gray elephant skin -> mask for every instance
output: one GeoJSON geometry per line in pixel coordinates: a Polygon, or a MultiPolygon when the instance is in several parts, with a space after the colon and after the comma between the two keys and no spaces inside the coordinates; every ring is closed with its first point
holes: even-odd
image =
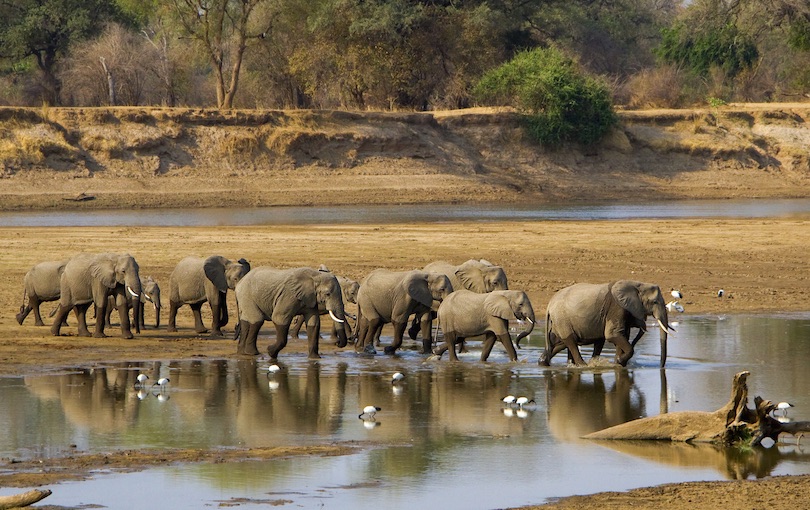
{"type": "MultiPolygon", "coordinates": [[[[359,290],[360,284],[355,280],[341,276],[335,275],[340,286],[345,312],[345,306],[350,303],[356,305],[357,301],[357,294],[359,290]]],[[[290,336],[294,338],[298,337],[301,328],[304,323],[303,316],[299,315],[294,318],[290,328],[290,336]]],[[[332,320],[331,331],[331,340],[337,341],[337,324],[332,320]]],[[[352,336],[351,324],[347,321],[342,324],[348,339],[352,336]]],[[[318,270],[324,272],[331,272],[322,265],[318,270]]],[[[323,315],[328,313],[324,308],[319,312],[323,315]]]]}
{"type": "MultiPolygon", "coordinates": [[[[439,303],[454,290],[447,275],[416,270],[412,271],[397,272],[378,268],[367,275],[360,287],[357,298],[358,304],[358,347],[373,353],[373,342],[385,323],[392,323],[394,330],[394,342],[383,350],[387,354],[393,354],[401,346],[405,329],[411,314],[425,314],[438,307],[439,303]]],[[[431,353],[432,341],[429,334],[423,337],[422,353],[431,353]]]]}
{"type": "Polygon", "coordinates": [[[529,322],[529,327],[518,335],[519,340],[529,335],[533,329],[535,321],[535,314],[530,300],[524,291],[497,290],[482,294],[463,289],[455,291],[444,299],[438,309],[438,324],[444,334],[445,344],[437,349],[436,354],[440,356],[447,350],[450,354],[450,360],[458,361],[454,345],[466,338],[485,335],[480,361],[486,361],[496,341],[501,341],[511,361],[517,361],[517,355],[509,331],[509,320],[525,320],[529,322]]]}
{"type": "Polygon", "coordinates": [[[212,316],[211,337],[223,337],[221,328],[228,324],[227,290],[234,290],[237,284],[250,270],[250,264],[243,258],[234,263],[223,256],[216,255],[205,258],[187,257],[180,261],[172,272],[169,279],[170,307],[167,328],[168,332],[176,332],[176,316],[179,308],[186,304],[190,306],[194,315],[196,333],[205,333],[209,330],[202,324],[201,307],[207,301],[211,308],[212,316]]]}
{"type": "MultiPolygon", "coordinates": [[[[503,267],[495,265],[484,259],[470,259],[460,265],[454,265],[445,261],[432,262],[423,268],[424,271],[445,274],[449,279],[454,291],[465,289],[478,293],[486,293],[498,290],[508,290],[508,280],[503,267]]],[[[422,315],[420,323],[415,319],[409,331],[409,336],[415,340],[420,329],[424,338],[431,333],[431,320],[435,318],[435,313],[422,315]]]]}
{"type": "Polygon", "coordinates": [[[319,358],[318,345],[321,322],[320,310],[326,310],[334,321],[340,323],[337,329],[338,347],[346,347],[347,337],[342,325],[346,321],[341,289],[334,274],[310,268],[278,269],[267,267],[260,267],[252,270],[238,283],[235,289],[239,318],[236,334],[238,340],[237,355],[258,355],[257,342],[259,331],[266,320],[272,321],[276,330],[276,343],[267,348],[271,359],[277,359],[279,353],[287,344],[290,325],[295,316],[302,315],[307,326],[308,344],[308,354],[310,358],[319,358]]]}
{"type": "Polygon", "coordinates": [[[649,314],[656,319],[661,330],[660,335],[661,357],[659,366],[664,367],[666,362],[668,329],[673,329],[669,326],[665,300],[658,285],[628,280],[621,280],[603,284],[576,284],[558,291],[548,302],[546,321],[546,351],[540,356],[539,364],[548,366],[552,358],[563,349],[568,349],[570,359],[577,365],[586,365],[579,351],[578,345],[594,344],[594,358],[600,354],[606,340],[616,345],[616,362],[625,367],[634,352],[634,347],[646,328],[646,319],[649,314]],[[629,338],[631,328],[637,328],[641,330],[631,344],[629,338]]]}
{"type": "Polygon", "coordinates": [[[119,309],[121,331],[123,338],[133,338],[127,308],[127,294],[134,298],[139,298],[141,288],[138,263],[130,254],[79,254],[70,259],[65,266],[60,279],[60,300],[50,332],[56,336],[60,335],[63,322],[72,308],[75,312],[78,320],[78,333],[82,336],[90,336],[86,321],[86,312],[91,303],[95,305],[96,319],[93,337],[105,337],[104,330],[108,297],[112,294],[119,309]]]}
{"type": "MultiPolygon", "coordinates": [[[[161,290],[157,282],[150,275],[145,278],[141,278],[141,293],[139,299],[136,300],[128,295],[128,309],[131,309],[133,315],[131,322],[134,327],[136,333],[140,333],[141,328],[145,328],[145,306],[147,302],[152,304],[155,312],[155,329],[159,328],[160,324],[161,299],[160,294],[161,290]]],[[[112,296],[108,300],[108,305],[106,319],[106,325],[110,327],[111,323],[110,319],[113,311],[117,310],[117,306],[112,296]]]]}
{"type": "Polygon", "coordinates": [[[33,266],[25,275],[23,284],[24,288],[23,302],[16,316],[17,323],[21,325],[27,316],[33,311],[36,326],[45,326],[41,316],[40,303],[60,300],[60,283],[61,275],[68,260],[62,261],[51,261],[41,262],[33,266]]]}

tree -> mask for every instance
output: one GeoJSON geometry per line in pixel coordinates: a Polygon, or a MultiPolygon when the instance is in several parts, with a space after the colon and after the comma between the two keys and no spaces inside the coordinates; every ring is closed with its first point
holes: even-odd
{"type": "Polygon", "coordinates": [[[254,12],[257,6],[267,0],[171,0],[176,15],[185,32],[202,47],[214,71],[216,82],[217,108],[228,109],[233,107],[234,98],[237,92],[242,64],[249,41],[265,37],[270,29],[269,24],[263,27],[255,27],[254,12]]]}
{"type": "Polygon", "coordinates": [[[56,66],[59,59],[66,54],[69,47],[73,42],[85,39],[99,32],[103,24],[109,20],[126,21],[113,0],[18,0],[0,2],[0,57],[18,61],[33,57],[42,75],[42,99],[46,104],[56,105],[60,104],[61,83],[56,74],[56,66]]]}

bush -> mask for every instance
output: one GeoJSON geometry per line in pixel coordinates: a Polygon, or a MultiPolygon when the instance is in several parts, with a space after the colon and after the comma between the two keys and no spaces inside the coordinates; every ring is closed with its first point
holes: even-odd
{"type": "Polygon", "coordinates": [[[626,85],[626,94],[628,95],[627,106],[631,108],[676,108],[681,106],[682,96],[682,89],[684,82],[680,72],[675,66],[666,65],[662,67],[644,70],[630,77],[626,85]]]}
{"type": "Polygon", "coordinates": [[[613,110],[609,90],[605,83],[584,73],[574,61],[553,48],[538,49],[520,53],[510,61],[485,74],[474,89],[473,93],[478,100],[488,104],[511,105],[525,113],[527,128],[532,135],[543,144],[556,145],[566,141],[575,141],[585,144],[595,143],[617,122],[613,110]]]}

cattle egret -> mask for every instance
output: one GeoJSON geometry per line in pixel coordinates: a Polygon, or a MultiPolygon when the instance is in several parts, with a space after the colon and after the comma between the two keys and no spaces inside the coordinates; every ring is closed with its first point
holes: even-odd
{"type": "Polygon", "coordinates": [[[381,411],[381,408],[376,406],[370,405],[363,407],[363,411],[359,416],[358,414],[358,418],[363,419],[363,416],[366,416],[368,418],[374,418],[376,412],[381,411]]]}
{"type": "Polygon", "coordinates": [[[674,298],[678,299],[682,299],[683,298],[683,294],[678,290],[673,289],[671,290],[671,294],[674,298]]]}
{"type": "Polygon", "coordinates": [[[402,373],[398,372],[397,372],[393,374],[392,379],[392,384],[394,384],[404,379],[404,375],[402,373]]]}
{"type": "Polygon", "coordinates": [[[684,307],[681,305],[676,301],[672,301],[666,304],[666,309],[670,312],[675,311],[680,312],[684,312],[684,307]]]}
{"type": "Polygon", "coordinates": [[[513,395],[508,395],[502,399],[503,403],[507,405],[511,405],[515,403],[516,399],[517,398],[513,395]]]}
{"type": "Polygon", "coordinates": [[[717,296],[718,298],[722,298],[724,294],[724,290],[723,289],[719,289],[717,292],[717,296]]]}
{"type": "Polygon", "coordinates": [[[536,400],[523,396],[516,398],[515,402],[518,406],[522,408],[524,406],[530,403],[535,403],[535,401],[536,400]]]}
{"type": "Polygon", "coordinates": [[[150,378],[145,374],[141,373],[136,377],[136,381],[135,385],[136,387],[140,387],[150,378]]]}

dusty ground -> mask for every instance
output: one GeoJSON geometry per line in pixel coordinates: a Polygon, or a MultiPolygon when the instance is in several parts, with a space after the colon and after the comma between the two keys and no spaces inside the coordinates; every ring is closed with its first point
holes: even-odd
{"type": "MultiPolygon", "coordinates": [[[[348,129],[343,117],[260,122],[235,115],[224,119],[193,111],[181,119],[160,112],[125,119],[88,112],[44,112],[48,123],[0,116],[0,155],[6,178],[0,180],[0,210],[72,208],[271,205],[275,204],[498,201],[623,198],[627,200],[681,198],[792,197],[810,194],[807,147],[810,136],[800,119],[809,118],[807,104],[760,110],[751,107],[722,117],[709,112],[627,114],[625,127],[609,145],[592,154],[570,151],[551,153],[525,146],[509,113],[479,116],[443,114],[427,121],[417,115],[402,115],[393,126],[373,116],[348,129]],[[248,127],[229,146],[210,124],[248,127]],[[294,134],[267,131],[270,124],[305,127],[294,134]],[[85,191],[97,199],[79,203],[63,200],[85,191]],[[101,119],[97,126],[85,121],[93,115],[101,119]],[[317,186],[317,198],[306,190],[317,186]]],[[[539,315],[554,291],[576,282],[632,278],[682,290],[687,313],[726,313],[806,310],[810,284],[807,248],[810,244],[810,216],[773,219],[709,219],[591,222],[457,222],[436,224],[178,228],[0,228],[4,256],[0,260],[0,375],[16,375],[100,361],[234,356],[235,346],[230,339],[213,340],[193,334],[190,310],[181,309],[176,334],[150,328],[132,340],[121,340],[113,328],[106,339],[76,338],[74,318],[58,339],[34,325],[32,316],[20,327],[13,318],[21,304],[23,274],[37,261],[66,258],[80,251],[130,252],[140,263],[142,275],[153,275],[163,286],[167,301],[168,275],[183,256],[217,254],[280,267],[328,265],[335,273],[359,279],[377,267],[411,270],[439,258],[459,263],[469,258],[485,258],[505,266],[512,288],[527,290],[539,315]],[[726,289],[725,298],[716,298],[718,288],[726,289]]],[[[810,477],[785,477],[759,481],[683,484],[573,498],[556,504],[555,508],[718,508],[810,507],[810,477]]],[[[139,468],[166,461],[212,461],[221,453],[160,451],[58,459],[45,471],[63,479],[109,463],[123,468],[139,468]]],[[[0,467],[13,475],[0,477],[0,485],[25,487],[55,480],[21,478],[25,465],[1,461],[0,467]]],[[[245,456],[344,453],[349,448],[332,451],[240,452],[245,456]]],[[[286,349],[301,349],[303,342],[292,342],[286,349]]],[[[324,357],[335,347],[322,345],[324,357]]]]}

